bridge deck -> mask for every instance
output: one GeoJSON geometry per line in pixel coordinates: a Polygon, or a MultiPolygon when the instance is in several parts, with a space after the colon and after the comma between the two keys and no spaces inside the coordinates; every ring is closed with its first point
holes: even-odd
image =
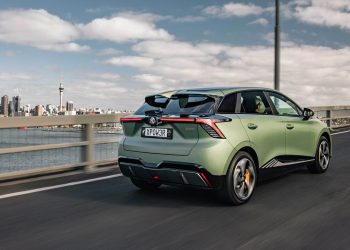
{"type": "MultiPolygon", "coordinates": [[[[254,248],[277,249],[301,248],[308,249],[348,249],[350,245],[349,229],[350,225],[350,133],[333,135],[334,147],[334,156],[329,171],[322,175],[311,175],[304,169],[261,184],[248,204],[238,207],[230,207],[219,203],[214,196],[206,192],[192,191],[166,187],[154,193],[140,191],[133,187],[125,177],[119,177],[19,196],[0,199],[0,249],[152,249],[158,248],[163,249],[250,249],[254,248]]],[[[97,178],[115,172],[88,175],[77,175],[0,187],[0,195],[20,191],[79,181],[89,178],[97,178]]]]}

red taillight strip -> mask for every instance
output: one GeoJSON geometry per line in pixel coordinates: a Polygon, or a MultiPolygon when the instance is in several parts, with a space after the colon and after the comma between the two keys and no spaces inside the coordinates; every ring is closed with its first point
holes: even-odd
{"type": "Polygon", "coordinates": [[[190,118],[168,118],[164,117],[159,119],[162,122],[166,122],[185,123],[193,123],[206,124],[210,126],[222,139],[226,139],[226,138],[222,133],[218,127],[216,126],[216,122],[222,122],[219,120],[206,119],[190,118]]]}
{"type": "Polygon", "coordinates": [[[133,122],[138,122],[143,120],[143,118],[137,117],[126,117],[124,118],[120,118],[120,122],[122,123],[133,122]]]}
{"type": "Polygon", "coordinates": [[[217,126],[216,124],[217,120],[205,119],[196,119],[196,123],[200,123],[209,125],[220,137],[220,138],[225,139],[226,139],[226,138],[217,126]]]}
{"type": "Polygon", "coordinates": [[[160,118],[160,121],[163,122],[171,122],[186,123],[195,123],[196,121],[196,119],[194,118],[169,118],[163,117],[165,118],[160,118]]]}

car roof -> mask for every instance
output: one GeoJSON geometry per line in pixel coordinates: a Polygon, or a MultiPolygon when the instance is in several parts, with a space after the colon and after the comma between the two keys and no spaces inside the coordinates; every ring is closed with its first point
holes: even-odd
{"type": "Polygon", "coordinates": [[[200,94],[218,96],[224,96],[228,94],[229,94],[246,90],[262,90],[275,91],[275,90],[267,88],[257,87],[214,87],[210,88],[196,88],[182,89],[164,92],[159,94],[168,97],[175,94],[200,94]]]}

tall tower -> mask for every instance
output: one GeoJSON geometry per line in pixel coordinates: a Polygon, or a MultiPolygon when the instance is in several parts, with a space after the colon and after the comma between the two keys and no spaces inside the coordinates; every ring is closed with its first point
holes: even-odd
{"type": "Polygon", "coordinates": [[[63,94],[64,88],[62,83],[60,83],[59,90],[60,97],[60,101],[59,112],[62,112],[63,110],[63,105],[62,107],[63,101],[63,94]]]}

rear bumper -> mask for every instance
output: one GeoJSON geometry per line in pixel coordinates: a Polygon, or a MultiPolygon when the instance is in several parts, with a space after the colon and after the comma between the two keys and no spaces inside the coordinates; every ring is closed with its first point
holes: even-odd
{"type": "Polygon", "coordinates": [[[175,162],[164,161],[157,164],[148,164],[142,161],[141,159],[125,157],[119,157],[119,167],[124,176],[131,178],[146,180],[152,182],[156,182],[169,185],[182,186],[204,189],[218,189],[222,187],[224,176],[216,176],[212,175],[202,167],[199,165],[191,163],[175,162]]]}

